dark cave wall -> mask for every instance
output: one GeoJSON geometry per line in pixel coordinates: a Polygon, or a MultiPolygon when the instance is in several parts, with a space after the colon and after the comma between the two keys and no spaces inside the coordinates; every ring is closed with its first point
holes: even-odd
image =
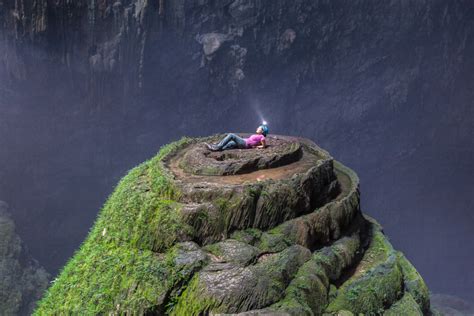
{"type": "MultiPolygon", "coordinates": [[[[319,90],[320,85],[332,80],[357,82],[357,76],[380,75],[380,70],[385,71],[392,85],[384,84],[392,106],[402,101],[407,92],[406,84],[420,77],[422,61],[437,59],[436,72],[450,75],[440,83],[442,88],[452,87],[460,69],[467,61],[471,34],[474,9],[470,1],[393,1],[389,2],[353,1],[183,1],[20,1],[2,2],[3,40],[13,46],[15,53],[3,59],[13,78],[26,79],[58,62],[72,70],[71,81],[80,75],[81,81],[74,82],[74,86],[96,90],[89,100],[95,104],[120,93],[137,96],[144,91],[147,96],[155,94],[158,81],[181,83],[173,89],[181,89],[185,81],[194,83],[193,78],[202,79],[207,88],[205,97],[211,96],[211,102],[218,103],[232,95],[236,104],[235,96],[268,88],[271,93],[280,85],[286,87],[292,94],[282,93],[292,101],[307,90],[319,90]],[[394,66],[398,81],[390,71],[388,65],[394,66]],[[44,49],[41,54],[31,46],[44,49]]],[[[195,85],[188,84],[190,98],[196,98],[195,85]]]]}
{"type": "Polygon", "coordinates": [[[15,225],[8,211],[8,205],[4,202],[0,200],[0,282],[0,310],[3,315],[30,315],[35,307],[36,303],[48,286],[50,278],[50,276],[38,262],[32,258],[26,246],[17,234],[15,230],[15,225]]]}
{"type": "Polygon", "coordinates": [[[474,277],[471,273],[473,246],[464,244],[472,236],[474,183],[465,172],[474,168],[474,104],[474,3],[470,1],[309,1],[232,0],[222,1],[189,0],[123,1],[0,1],[0,90],[5,116],[0,117],[1,143],[6,150],[0,152],[1,168],[0,197],[15,206],[18,226],[38,258],[53,271],[62,265],[84,237],[98,209],[124,171],[155,153],[158,147],[185,134],[194,136],[226,131],[252,131],[263,117],[270,122],[271,132],[309,137],[359,173],[361,178],[363,210],[380,220],[396,247],[404,251],[434,290],[448,292],[472,299],[474,277]],[[438,277],[441,270],[446,272],[446,279],[438,277]]]}

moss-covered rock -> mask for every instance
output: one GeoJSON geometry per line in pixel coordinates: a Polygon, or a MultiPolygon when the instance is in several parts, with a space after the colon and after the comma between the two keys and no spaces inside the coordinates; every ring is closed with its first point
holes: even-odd
{"type": "MultiPolygon", "coordinates": [[[[165,157],[164,164],[166,170],[171,176],[182,194],[179,201],[183,203],[183,210],[186,223],[193,228],[192,235],[200,238],[205,244],[219,241],[228,237],[232,231],[250,228],[257,228],[263,230],[270,229],[288,220],[311,212],[317,207],[323,206],[340,193],[339,183],[333,167],[333,159],[329,154],[315,145],[305,143],[296,138],[280,137],[275,142],[274,147],[278,148],[280,141],[284,144],[297,143],[302,153],[294,160],[284,161],[287,165],[266,169],[249,170],[243,175],[216,176],[198,175],[181,168],[180,164],[188,153],[192,153],[198,148],[205,152],[204,141],[209,141],[212,137],[196,139],[186,145],[183,149],[165,157]]],[[[270,152],[262,151],[248,154],[264,157],[272,157],[273,153],[270,148],[270,152]]],[[[232,159],[219,162],[232,164],[232,159]]],[[[240,154],[241,149],[229,150],[240,154]]]]}
{"type": "MultiPolygon", "coordinates": [[[[191,173],[182,167],[197,149],[212,159],[202,143],[213,137],[184,138],[162,147],[156,156],[133,169],[121,180],[102,208],[87,238],[62,270],[38,305],[35,315],[68,314],[94,315],[99,314],[123,315],[150,314],[193,315],[214,314],[265,315],[321,315],[325,313],[345,315],[364,313],[368,315],[430,309],[426,286],[421,277],[403,255],[393,249],[378,223],[362,214],[360,208],[359,180],[354,172],[331,158],[329,154],[307,139],[283,137],[289,148],[300,148],[301,155],[275,163],[240,170],[245,173],[216,176],[191,173]]],[[[252,151],[250,161],[270,162],[276,151],[252,151]]],[[[222,153],[218,164],[221,168],[230,162],[235,169],[234,152],[222,153]]]]}
{"type": "Polygon", "coordinates": [[[174,262],[175,251],[171,247],[189,230],[180,215],[180,205],[176,201],[180,193],[162,170],[161,161],[162,157],[190,140],[184,137],[180,141],[163,147],[156,157],[132,169],[119,183],[105,204],[87,238],[63,268],[39,304],[35,315],[67,314],[74,313],[88,315],[111,313],[141,313],[164,310],[167,296],[183,275],[179,274],[181,267],[174,262]]]}
{"type": "Polygon", "coordinates": [[[247,243],[232,239],[229,239],[213,244],[207,246],[202,249],[209,251],[214,256],[214,261],[223,262],[230,262],[246,266],[256,261],[258,255],[261,254],[261,250],[247,243]]]}
{"type": "Polygon", "coordinates": [[[401,269],[398,264],[398,259],[395,251],[378,227],[372,224],[371,240],[368,249],[366,250],[362,259],[358,264],[351,277],[344,282],[338,289],[338,293],[336,297],[328,306],[326,312],[336,312],[340,310],[349,310],[355,313],[373,314],[382,313],[387,305],[390,305],[396,301],[403,295],[403,275],[401,269]]]}
{"type": "Polygon", "coordinates": [[[428,313],[430,309],[430,294],[428,288],[425,283],[421,276],[411,263],[407,260],[405,256],[401,252],[397,251],[398,261],[399,265],[402,269],[404,280],[404,287],[406,292],[410,293],[412,298],[414,299],[421,309],[424,314],[428,313]]]}
{"type": "Polygon", "coordinates": [[[383,313],[384,316],[397,316],[401,315],[414,316],[420,316],[424,315],[418,304],[409,292],[405,292],[405,293],[401,299],[393,304],[390,308],[383,313]]]}
{"type": "Polygon", "coordinates": [[[294,276],[300,266],[310,258],[310,250],[296,245],[290,247],[279,253],[260,257],[256,264],[245,267],[231,263],[220,263],[210,264],[195,276],[197,284],[193,288],[186,291],[173,311],[174,315],[200,315],[207,312],[218,313],[235,313],[264,307],[278,301],[282,296],[286,287],[294,276]],[[214,302],[206,305],[205,302],[214,302]],[[193,303],[193,299],[198,300],[193,303]]]}

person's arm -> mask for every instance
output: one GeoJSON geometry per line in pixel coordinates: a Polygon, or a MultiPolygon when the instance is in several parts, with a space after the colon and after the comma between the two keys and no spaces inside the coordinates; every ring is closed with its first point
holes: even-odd
{"type": "Polygon", "coordinates": [[[266,146],[265,139],[262,139],[261,141],[261,145],[257,146],[257,148],[265,148],[266,146]]]}

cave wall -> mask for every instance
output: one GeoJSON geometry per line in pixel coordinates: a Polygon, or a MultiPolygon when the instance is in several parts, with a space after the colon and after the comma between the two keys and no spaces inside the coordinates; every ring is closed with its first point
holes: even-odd
{"type": "Polygon", "coordinates": [[[97,209],[125,170],[154,153],[158,146],[183,135],[201,135],[225,131],[252,131],[263,117],[270,122],[271,133],[298,135],[313,139],[359,173],[364,189],[364,208],[383,223],[396,246],[404,251],[426,279],[431,288],[463,294],[472,293],[473,275],[468,273],[474,248],[461,242],[471,237],[473,182],[465,171],[473,167],[474,147],[473,79],[474,59],[474,4],[470,1],[433,0],[365,1],[176,0],[132,1],[5,0],[0,2],[0,88],[5,114],[0,120],[2,135],[0,142],[6,150],[0,152],[1,170],[0,196],[15,204],[18,223],[40,259],[53,271],[60,266],[84,237],[97,209]],[[437,276],[440,270],[449,271],[452,281],[448,282],[437,276]],[[54,220],[32,225],[46,214],[54,220]]]}
{"type": "Polygon", "coordinates": [[[9,206],[4,202],[0,200],[0,296],[0,310],[3,315],[30,315],[35,307],[38,300],[49,285],[50,276],[40,264],[30,254],[28,249],[16,232],[14,223],[9,212],[9,206]]]}

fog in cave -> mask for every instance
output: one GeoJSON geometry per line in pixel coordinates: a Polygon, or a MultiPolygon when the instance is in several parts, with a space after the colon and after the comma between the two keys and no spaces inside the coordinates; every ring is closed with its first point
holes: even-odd
{"type": "MultiPolygon", "coordinates": [[[[362,210],[379,221],[395,247],[404,252],[423,277],[431,291],[455,295],[474,302],[474,185],[474,4],[469,1],[446,1],[406,1],[374,3],[363,1],[273,1],[247,1],[251,6],[233,6],[234,1],[203,1],[179,6],[172,0],[162,14],[154,1],[143,8],[131,0],[111,9],[87,6],[85,0],[69,5],[47,1],[47,27],[38,32],[30,21],[21,25],[10,17],[14,4],[2,3],[0,49],[0,199],[9,204],[20,235],[35,258],[52,274],[56,274],[85,238],[105,200],[128,170],[154,155],[162,145],[185,136],[199,136],[229,132],[253,132],[263,118],[268,121],[271,133],[308,137],[357,172],[361,180],[362,210]],[[131,6],[136,10],[125,20],[123,10],[131,6]]],[[[25,15],[37,20],[41,14],[26,10],[25,15]]]]}

